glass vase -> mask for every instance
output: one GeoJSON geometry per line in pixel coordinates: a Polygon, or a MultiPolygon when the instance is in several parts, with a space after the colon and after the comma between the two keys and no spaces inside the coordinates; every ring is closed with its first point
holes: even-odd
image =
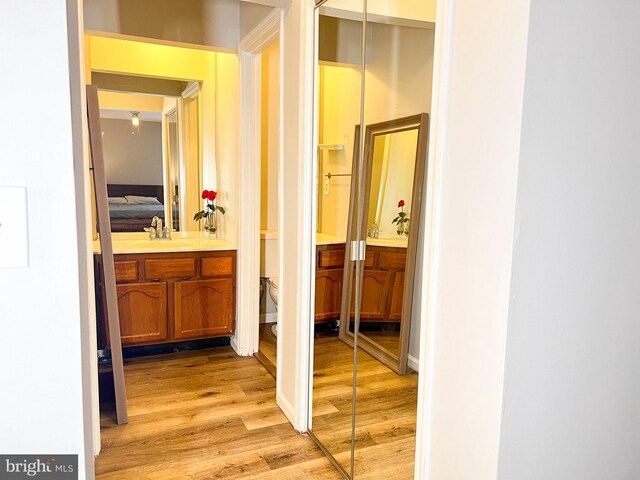
{"type": "Polygon", "coordinates": [[[401,236],[404,235],[404,223],[400,222],[398,222],[397,225],[397,229],[396,231],[397,235],[401,236]]]}
{"type": "Polygon", "coordinates": [[[215,236],[217,233],[217,219],[216,212],[209,212],[205,217],[205,221],[204,228],[205,232],[209,235],[215,236]]]}

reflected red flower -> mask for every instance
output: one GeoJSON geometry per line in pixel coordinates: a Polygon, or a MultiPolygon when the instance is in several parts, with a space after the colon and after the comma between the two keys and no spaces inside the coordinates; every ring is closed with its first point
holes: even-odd
{"type": "Polygon", "coordinates": [[[404,200],[400,200],[398,203],[398,208],[404,207],[405,205],[405,204],[404,200]]]}
{"type": "Polygon", "coordinates": [[[209,194],[208,190],[203,190],[202,195],[201,193],[201,198],[203,199],[207,199],[209,194]]]}
{"type": "Polygon", "coordinates": [[[213,191],[209,191],[208,194],[208,198],[210,201],[214,201],[217,196],[217,192],[213,191]]]}

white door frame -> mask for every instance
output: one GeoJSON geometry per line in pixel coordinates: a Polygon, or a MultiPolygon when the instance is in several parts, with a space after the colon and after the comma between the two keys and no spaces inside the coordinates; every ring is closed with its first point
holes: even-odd
{"type": "Polygon", "coordinates": [[[428,450],[432,421],[428,392],[432,391],[433,369],[435,350],[436,303],[438,283],[438,250],[440,234],[440,193],[445,140],[452,56],[452,40],[455,4],[457,0],[437,0],[433,78],[429,147],[423,210],[426,223],[423,262],[421,266],[423,279],[421,291],[417,293],[424,299],[419,318],[420,326],[419,368],[415,460],[414,479],[428,478],[429,472],[428,468],[429,462],[428,450]]]}
{"type": "MultiPolygon", "coordinates": [[[[239,57],[241,86],[240,101],[240,124],[239,129],[241,137],[240,200],[241,209],[239,223],[237,270],[237,296],[236,333],[231,340],[231,345],[239,355],[250,356],[258,351],[259,343],[259,305],[258,284],[260,276],[260,209],[255,207],[261,205],[261,53],[275,41],[279,39],[281,26],[282,13],[281,9],[275,9],[241,40],[238,53],[239,57]]],[[[280,114],[280,127],[283,118],[280,114]]]]}

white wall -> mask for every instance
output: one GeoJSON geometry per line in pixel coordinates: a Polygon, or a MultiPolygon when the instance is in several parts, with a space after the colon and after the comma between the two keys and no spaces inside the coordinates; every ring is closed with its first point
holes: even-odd
{"type": "Polygon", "coordinates": [[[279,88],[280,52],[279,43],[275,42],[262,53],[262,100],[261,105],[262,111],[261,148],[261,230],[277,230],[278,226],[278,164],[280,145],[279,121],[280,117],[280,99],[279,88]]]}
{"type": "Polygon", "coordinates": [[[640,5],[636,2],[597,2],[532,0],[517,201],[519,218],[514,249],[506,361],[504,407],[500,454],[499,479],[587,480],[640,478],[640,374],[640,323],[637,316],[640,309],[640,171],[637,115],[640,108],[638,57],[640,5]]]}
{"type": "Polygon", "coordinates": [[[454,12],[441,3],[438,25],[448,28],[452,17],[456,28],[445,32],[440,45],[451,58],[450,70],[439,71],[440,56],[436,60],[437,79],[448,79],[446,86],[435,82],[434,127],[443,129],[432,132],[429,170],[427,226],[433,233],[433,245],[427,245],[430,256],[424,266],[430,270],[430,282],[422,287],[427,309],[427,331],[422,336],[419,407],[417,478],[469,480],[495,480],[497,471],[504,361],[510,278],[517,174],[529,9],[527,1],[489,0],[482,2],[457,2],[454,12]]]}
{"type": "MultiPolygon", "coordinates": [[[[28,194],[30,266],[22,269],[0,269],[0,317],[2,324],[0,356],[0,383],[2,387],[0,415],[0,450],[4,453],[58,453],[79,454],[79,469],[84,472],[86,459],[92,466],[92,458],[84,455],[82,370],[84,360],[81,353],[81,310],[88,306],[80,299],[79,242],[76,220],[76,190],[74,174],[74,141],[71,130],[72,124],[66,2],[25,1],[4,3],[0,22],[0,44],[11,48],[2,47],[3,74],[0,81],[4,91],[30,92],[28,95],[4,95],[3,107],[12,114],[0,117],[3,151],[0,161],[1,170],[0,185],[26,186],[28,194]],[[46,72],[46,82],[42,81],[42,72],[46,72]]],[[[76,82],[73,101],[77,103],[79,93],[76,82]]],[[[71,31],[72,36],[78,41],[78,32],[71,31]]]]}
{"type": "Polygon", "coordinates": [[[119,184],[163,185],[162,141],[162,127],[160,122],[154,122],[140,121],[139,134],[131,135],[132,126],[130,120],[101,118],[101,127],[103,134],[103,151],[105,163],[107,183],[119,184]]]}
{"type": "Polygon", "coordinates": [[[312,227],[309,223],[313,217],[309,192],[313,191],[312,170],[312,94],[311,83],[313,36],[313,0],[293,0],[283,11],[283,19],[280,46],[283,52],[281,68],[282,115],[283,129],[287,134],[281,136],[280,199],[279,231],[282,239],[280,254],[280,268],[278,358],[277,401],[296,429],[306,429],[307,407],[305,400],[309,388],[301,381],[308,376],[308,331],[311,312],[310,299],[312,227]]]}

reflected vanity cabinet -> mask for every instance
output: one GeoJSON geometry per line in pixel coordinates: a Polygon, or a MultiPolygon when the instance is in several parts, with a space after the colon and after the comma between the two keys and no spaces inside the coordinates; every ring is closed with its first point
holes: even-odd
{"type": "MultiPolygon", "coordinates": [[[[115,254],[115,269],[118,306],[122,342],[124,346],[155,344],[227,336],[235,334],[236,276],[236,251],[206,251],[202,252],[139,254],[115,254]]],[[[109,346],[101,255],[95,255],[98,348],[104,348],[109,346]]]]}
{"type": "MultiPolygon", "coordinates": [[[[386,322],[397,323],[401,321],[404,289],[404,273],[406,261],[406,248],[386,247],[367,245],[363,273],[363,289],[361,304],[361,321],[370,322],[386,322]]],[[[351,317],[354,316],[354,303],[352,299],[351,317]]],[[[351,285],[356,285],[354,280],[351,285]]]]}
{"type": "Polygon", "coordinates": [[[331,244],[329,245],[317,245],[316,250],[315,298],[315,323],[320,323],[340,319],[342,289],[345,248],[345,244],[331,244]]]}
{"type": "MultiPolygon", "coordinates": [[[[397,323],[401,321],[404,290],[404,273],[406,261],[406,248],[387,247],[367,245],[366,255],[363,272],[363,293],[361,311],[361,320],[371,322],[386,322],[397,323]]],[[[340,319],[345,247],[343,243],[332,245],[318,245],[316,252],[315,296],[315,324],[340,319]]]]}

